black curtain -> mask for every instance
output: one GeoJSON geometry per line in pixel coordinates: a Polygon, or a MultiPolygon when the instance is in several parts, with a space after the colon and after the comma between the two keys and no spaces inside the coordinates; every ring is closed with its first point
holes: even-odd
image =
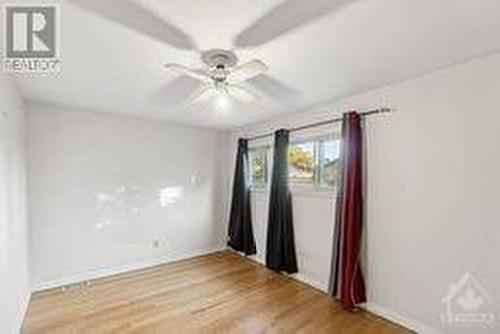
{"type": "Polygon", "coordinates": [[[228,245],[235,250],[242,252],[248,255],[256,254],[256,249],[252,227],[251,210],[251,204],[249,178],[248,147],[248,141],[245,139],[239,139],[236,161],[236,167],[234,177],[232,198],[228,234],[228,245]]]}
{"type": "Polygon", "coordinates": [[[292,199],[288,184],[288,160],[289,130],[281,129],[275,132],[273,163],[269,208],[267,240],[266,257],[266,266],[271,269],[278,272],[283,271],[290,273],[295,273],[298,271],[296,258],[293,227],[292,204],[292,199]]]}

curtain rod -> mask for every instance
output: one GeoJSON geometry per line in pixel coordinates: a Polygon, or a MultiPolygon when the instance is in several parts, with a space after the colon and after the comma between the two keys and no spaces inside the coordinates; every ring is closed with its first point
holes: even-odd
{"type": "MultiPolygon", "coordinates": [[[[294,132],[314,127],[335,123],[342,121],[343,117],[342,116],[331,119],[317,122],[299,126],[289,129],[290,132],[294,132]]],[[[359,113],[363,117],[371,115],[384,113],[388,113],[392,111],[390,108],[385,107],[383,108],[375,109],[359,113]]],[[[267,133],[246,138],[250,141],[263,138],[273,136],[275,132],[267,133]]]]}

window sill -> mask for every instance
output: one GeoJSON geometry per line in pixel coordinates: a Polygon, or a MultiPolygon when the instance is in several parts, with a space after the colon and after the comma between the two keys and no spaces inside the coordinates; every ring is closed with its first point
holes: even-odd
{"type": "MultiPolygon", "coordinates": [[[[337,190],[336,188],[321,188],[309,186],[291,186],[290,188],[292,196],[305,197],[318,197],[333,198],[336,196],[337,190]]],[[[257,196],[266,196],[268,192],[268,188],[251,188],[251,193],[257,196]]]]}
{"type": "Polygon", "coordinates": [[[292,196],[307,197],[322,197],[331,198],[335,197],[337,192],[336,188],[322,188],[310,186],[292,186],[290,187],[292,195],[292,196]]]}
{"type": "Polygon", "coordinates": [[[252,193],[261,194],[266,194],[267,192],[267,188],[265,187],[254,187],[250,188],[250,189],[252,193]]]}

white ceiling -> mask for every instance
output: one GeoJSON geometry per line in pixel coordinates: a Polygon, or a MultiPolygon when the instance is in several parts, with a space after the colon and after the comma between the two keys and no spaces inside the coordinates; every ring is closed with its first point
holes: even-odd
{"type": "Polygon", "coordinates": [[[122,8],[127,0],[62,0],[60,33],[62,70],[58,75],[17,75],[23,95],[28,99],[94,109],[99,111],[130,114],[151,118],[173,120],[189,124],[223,128],[245,125],[286,112],[293,112],[340,97],[411,77],[491,52],[500,48],[500,0],[276,0],[134,0],[146,9],[144,16],[135,7],[122,8]],[[194,67],[201,67],[200,50],[223,48],[233,49],[242,62],[258,57],[269,65],[268,78],[255,78],[254,83],[264,87],[267,94],[257,106],[233,102],[224,108],[219,108],[211,101],[198,107],[182,108],[181,100],[189,95],[195,83],[165,70],[162,65],[168,62],[177,62],[194,67]],[[99,14],[87,8],[90,4],[100,5],[99,14]],[[165,31],[157,31],[156,20],[165,24],[165,31]],[[117,18],[129,21],[117,23],[117,18]]]}

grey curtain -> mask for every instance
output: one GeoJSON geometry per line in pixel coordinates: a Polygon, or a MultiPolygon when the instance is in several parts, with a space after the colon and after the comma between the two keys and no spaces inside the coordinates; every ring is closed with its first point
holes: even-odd
{"type": "Polygon", "coordinates": [[[234,177],[232,198],[228,234],[228,245],[235,250],[242,252],[248,255],[256,254],[256,249],[252,226],[249,175],[248,148],[248,140],[239,138],[236,161],[236,167],[234,177]]]}
{"type": "Polygon", "coordinates": [[[290,273],[295,273],[298,271],[296,258],[296,253],[294,239],[292,207],[292,199],[288,184],[288,160],[289,130],[282,129],[275,132],[273,163],[270,198],[269,207],[266,255],[266,266],[271,269],[278,272],[283,271],[290,273]]]}

